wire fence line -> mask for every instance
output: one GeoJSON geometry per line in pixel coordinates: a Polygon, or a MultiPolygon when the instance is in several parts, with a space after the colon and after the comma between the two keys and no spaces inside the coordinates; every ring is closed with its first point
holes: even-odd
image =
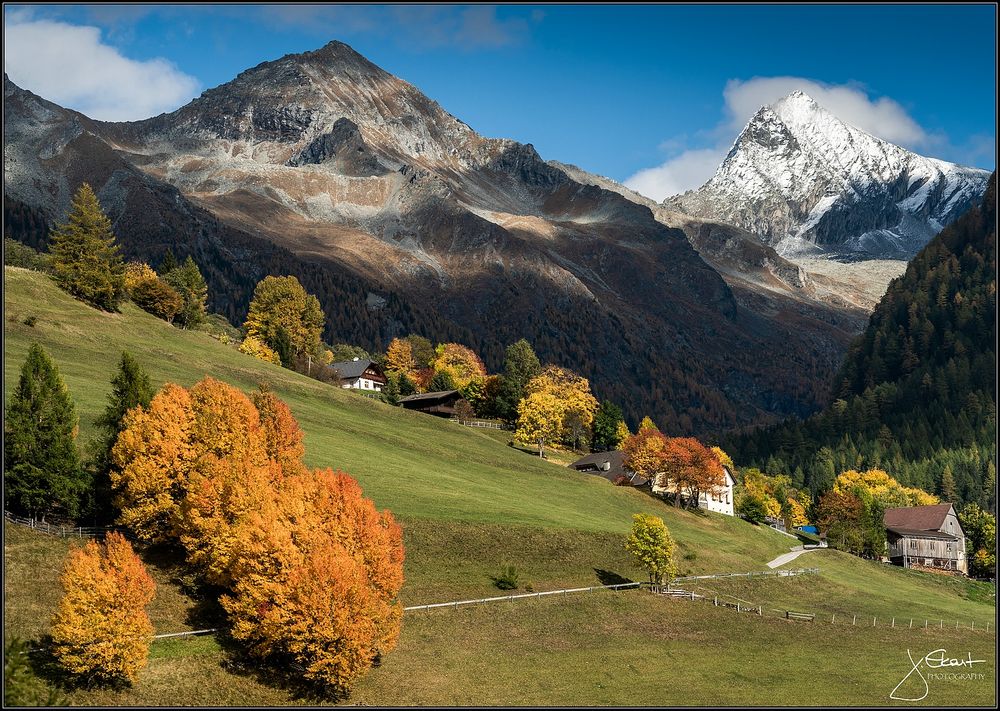
{"type": "Polygon", "coordinates": [[[670,584],[681,582],[700,580],[738,578],[781,577],[792,577],[801,575],[818,574],[821,570],[817,567],[812,568],[807,568],[783,570],[755,571],[743,573],[723,573],[694,576],[677,577],[672,580],[670,584]]]}
{"type": "Polygon", "coordinates": [[[950,621],[905,615],[880,617],[873,615],[863,615],[836,613],[821,613],[783,608],[763,607],[762,603],[751,602],[734,596],[702,588],[705,594],[679,588],[669,588],[658,592],[673,599],[712,602],[715,606],[734,609],[738,612],[753,612],[763,617],[765,612],[776,613],[774,616],[797,621],[820,622],[845,626],[911,629],[945,629],[990,632],[991,626],[990,622],[977,626],[974,620],[963,625],[960,620],[950,621]],[[733,602],[725,599],[730,598],[733,602]]]}
{"type": "Polygon", "coordinates": [[[101,527],[71,526],[40,521],[30,518],[18,517],[7,511],[4,511],[4,519],[9,522],[30,528],[39,532],[60,537],[75,538],[98,537],[109,531],[118,529],[114,527],[101,527]]]}

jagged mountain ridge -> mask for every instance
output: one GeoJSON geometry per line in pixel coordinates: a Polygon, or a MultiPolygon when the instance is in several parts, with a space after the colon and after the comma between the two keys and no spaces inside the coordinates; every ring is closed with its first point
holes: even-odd
{"type": "Polygon", "coordinates": [[[328,314],[327,338],[383,349],[390,337],[417,330],[436,340],[456,338],[476,348],[494,370],[500,366],[504,345],[524,336],[535,344],[541,358],[576,369],[591,379],[596,393],[620,402],[634,422],[647,413],[672,432],[705,432],[812,410],[820,400],[850,334],[840,329],[741,305],[725,281],[693,249],[682,231],[657,223],[649,209],[594,185],[582,184],[540,158],[530,145],[482,137],[407,83],[388,74],[336,41],[319,50],[260,64],[172,113],[137,122],[100,123],[35,97],[6,81],[5,186],[10,197],[59,220],[77,183],[86,179],[95,186],[129,255],[157,262],[169,245],[181,257],[191,253],[209,260],[210,298],[237,322],[243,318],[254,280],[266,273],[306,274],[306,287],[318,294],[328,314]],[[781,373],[758,355],[761,350],[784,353],[781,373]]]}
{"type": "Polygon", "coordinates": [[[713,177],[699,189],[665,199],[663,206],[697,216],[730,223],[758,235],[784,255],[827,253],[848,257],[909,259],[941,229],[966,211],[983,192],[990,172],[921,156],[882,140],[841,121],[801,91],[796,91],[770,106],[762,107],[749,121],[713,177]]]}

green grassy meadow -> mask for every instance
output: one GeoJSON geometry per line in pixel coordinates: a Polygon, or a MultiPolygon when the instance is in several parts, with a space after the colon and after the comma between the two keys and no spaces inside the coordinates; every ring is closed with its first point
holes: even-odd
{"type": "MultiPolygon", "coordinates": [[[[346,703],[368,705],[744,705],[889,705],[888,693],[909,669],[906,650],[921,654],[939,648],[988,660],[974,669],[985,681],[931,682],[927,704],[994,705],[995,633],[978,629],[996,616],[993,587],[875,564],[832,551],[807,553],[785,567],[820,567],[820,576],[706,583],[707,587],[770,607],[838,614],[837,622],[798,623],[738,613],[701,602],[670,600],[643,592],[598,592],[405,614],[400,646],[358,684],[346,703]],[[840,625],[840,614],[892,615],[896,611],[962,621],[962,629],[908,630],[840,625]]],[[[169,381],[188,386],[208,374],[249,391],[265,380],[288,403],[305,432],[308,464],[340,468],[354,475],[380,508],[390,508],[403,525],[406,550],[404,604],[411,605],[501,594],[491,579],[503,564],[516,565],[524,586],[537,591],[643,577],[622,548],[634,512],[662,515],[677,542],[680,574],[758,571],[798,541],[730,517],[679,511],[647,495],[507,447],[502,433],[473,429],[362,398],[249,357],[203,333],[180,331],[126,304],[120,314],[105,314],[75,302],[39,273],[4,268],[5,398],[15,383],[29,345],[36,340],[54,357],[78,407],[81,445],[91,438],[122,348],[141,361],[156,385],[169,381]]],[[[69,702],[84,705],[277,705],[314,702],[239,664],[221,637],[157,640],[139,683],[125,691],[73,690],[69,702]]],[[[4,635],[36,640],[44,634],[59,598],[58,577],[66,550],[78,543],[4,524],[4,635]]],[[[149,611],[158,634],[215,625],[215,610],[186,594],[184,570],[154,550],[144,555],[159,589],[149,611]]]]}

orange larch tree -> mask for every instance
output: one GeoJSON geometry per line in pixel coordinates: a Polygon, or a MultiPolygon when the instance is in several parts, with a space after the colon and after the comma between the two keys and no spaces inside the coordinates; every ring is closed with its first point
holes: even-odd
{"type": "Polygon", "coordinates": [[[155,595],[155,584],[129,543],[120,533],[110,531],[102,544],[91,540],[84,548],[72,550],[67,557],[61,580],[64,595],[51,624],[52,653],[59,664],[71,675],[104,683],[121,681],[134,682],[147,661],[153,630],[146,608],[155,595]]]}

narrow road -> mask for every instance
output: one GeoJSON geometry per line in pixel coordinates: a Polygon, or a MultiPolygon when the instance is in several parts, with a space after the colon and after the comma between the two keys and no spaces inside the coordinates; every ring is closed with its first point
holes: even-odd
{"type": "Polygon", "coordinates": [[[822,550],[820,549],[805,549],[801,546],[796,546],[788,553],[783,554],[768,563],[767,566],[772,569],[779,567],[795,559],[801,554],[815,550],[822,550]]]}

